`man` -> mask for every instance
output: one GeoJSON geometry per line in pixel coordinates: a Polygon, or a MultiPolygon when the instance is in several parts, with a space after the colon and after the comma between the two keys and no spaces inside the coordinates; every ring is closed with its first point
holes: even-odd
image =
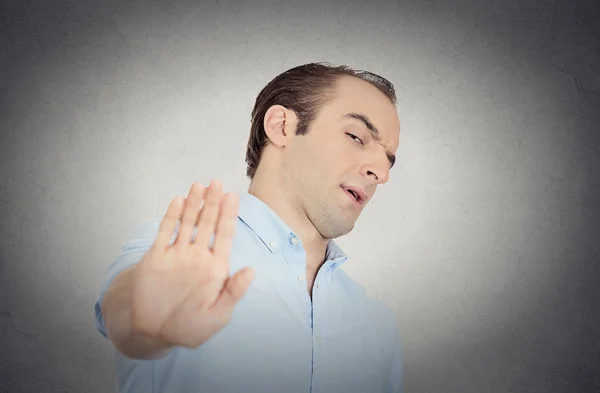
{"type": "Polygon", "coordinates": [[[120,392],[276,392],[295,393],[399,392],[403,389],[400,342],[392,313],[379,302],[366,296],[363,288],[339,268],[348,258],[332,239],[348,234],[378,185],[387,182],[399,141],[400,128],[393,85],[375,74],[315,62],[290,69],[275,78],[258,95],[253,113],[246,157],[250,189],[239,197],[233,193],[223,194],[222,185],[214,180],[208,188],[194,182],[186,199],[174,198],[164,217],[141,224],[106,273],[99,299],[95,306],[97,329],[115,345],[120,392]]]}

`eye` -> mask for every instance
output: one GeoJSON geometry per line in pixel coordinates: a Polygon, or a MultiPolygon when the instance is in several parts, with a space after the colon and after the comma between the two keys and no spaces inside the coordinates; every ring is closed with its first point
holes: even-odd
{"type": "Polygon", "coordinates": [[[361,145],[365,145],[364,144],[361,139],[354,135],[350,133],[346,133],[346,135],[350,136],[352,139],[357,140],[361,145]]]}

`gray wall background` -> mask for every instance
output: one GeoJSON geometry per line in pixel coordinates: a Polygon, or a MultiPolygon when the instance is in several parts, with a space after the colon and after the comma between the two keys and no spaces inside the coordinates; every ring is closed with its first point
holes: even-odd
{"type": "Polygon", "coordinates": [[[148,218],[163,215],[171,198],[186,194],[192,182],[219,178],[230,192],[246,190],[244,155],[252,106],[260,89],[277,74],[299,64],[320,60],[370,70],[389,78],[396,86],[402,127],[398,160],[389,183],[381,187],[352,232],[338,241],[351,257],[344,269],[395,311],[404,343],[406,392],[600,392],[599,186],[600,182],[600,15],[597,1],[338,1],[92,2],[74,0],[57,2],[2,1],[0,24],[1,170],[0,303],[0,392],[116,392],[112,345],[95,331],[93,310],[103,274],[134,226],[148,218]]]}

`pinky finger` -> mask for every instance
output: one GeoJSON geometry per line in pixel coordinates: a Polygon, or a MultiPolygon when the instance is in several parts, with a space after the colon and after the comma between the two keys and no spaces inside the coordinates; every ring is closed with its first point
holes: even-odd
{"type": "Polygon", "coordinates": [[[172,200],[168,207],[167,211],[161,223],[155,244],[154,246],[158,249],[163,250],[167,247],[169,243],[177,224],[177,221],[181,215],[184,207],[184,201],[182,197],[177,197],[172,200]]]}

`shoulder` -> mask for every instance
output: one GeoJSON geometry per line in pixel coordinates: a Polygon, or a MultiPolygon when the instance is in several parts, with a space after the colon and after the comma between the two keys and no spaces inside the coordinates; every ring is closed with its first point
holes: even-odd
{"type": "Polygon", "coordinates": [[[351,277],[343,270],[339,268],[335,273],[336,296],[339,301],[338,306],[343,310],[345,315],[349,315],[353,324],[358,322],[368,333],[368,340],[372,340],[374,346],[391,364],[394,360],[394,356],[398,356],[399,352],[399,341],[400,337],[396,317],[391,308],[383,302],[369,295],[363,285],[351,277]]]}
{"type": "Polygon", "coordinates": [[[365,287],[360,283],[348,275],[346,271],[340,266],[334,273],[334,282],[345,295],[350,297],[354,300],[363,300],[368,299],[365,287]]]}
{"type": "Polygon", "coordinates": [[[125,241],[122,245],[122,249],[140,246],[147,246],[148,243],[152,244],[156,240],[162,220],[162,217],[154,217],[143,220],[131,229],[129,230],[125,241]]]}
{"type": "Polygon", "coordinates": [[[395,325],[395,317],[390,307],[381,301],[369,295],[368,294],[364,285],[351,277],[342,268],[338,268],[335,274],[336,279],[334,280],[337,284],[343,295],[356,306],[360,305],[360,308],[374,320],[378,320],[388,327],[395,325]]]}

